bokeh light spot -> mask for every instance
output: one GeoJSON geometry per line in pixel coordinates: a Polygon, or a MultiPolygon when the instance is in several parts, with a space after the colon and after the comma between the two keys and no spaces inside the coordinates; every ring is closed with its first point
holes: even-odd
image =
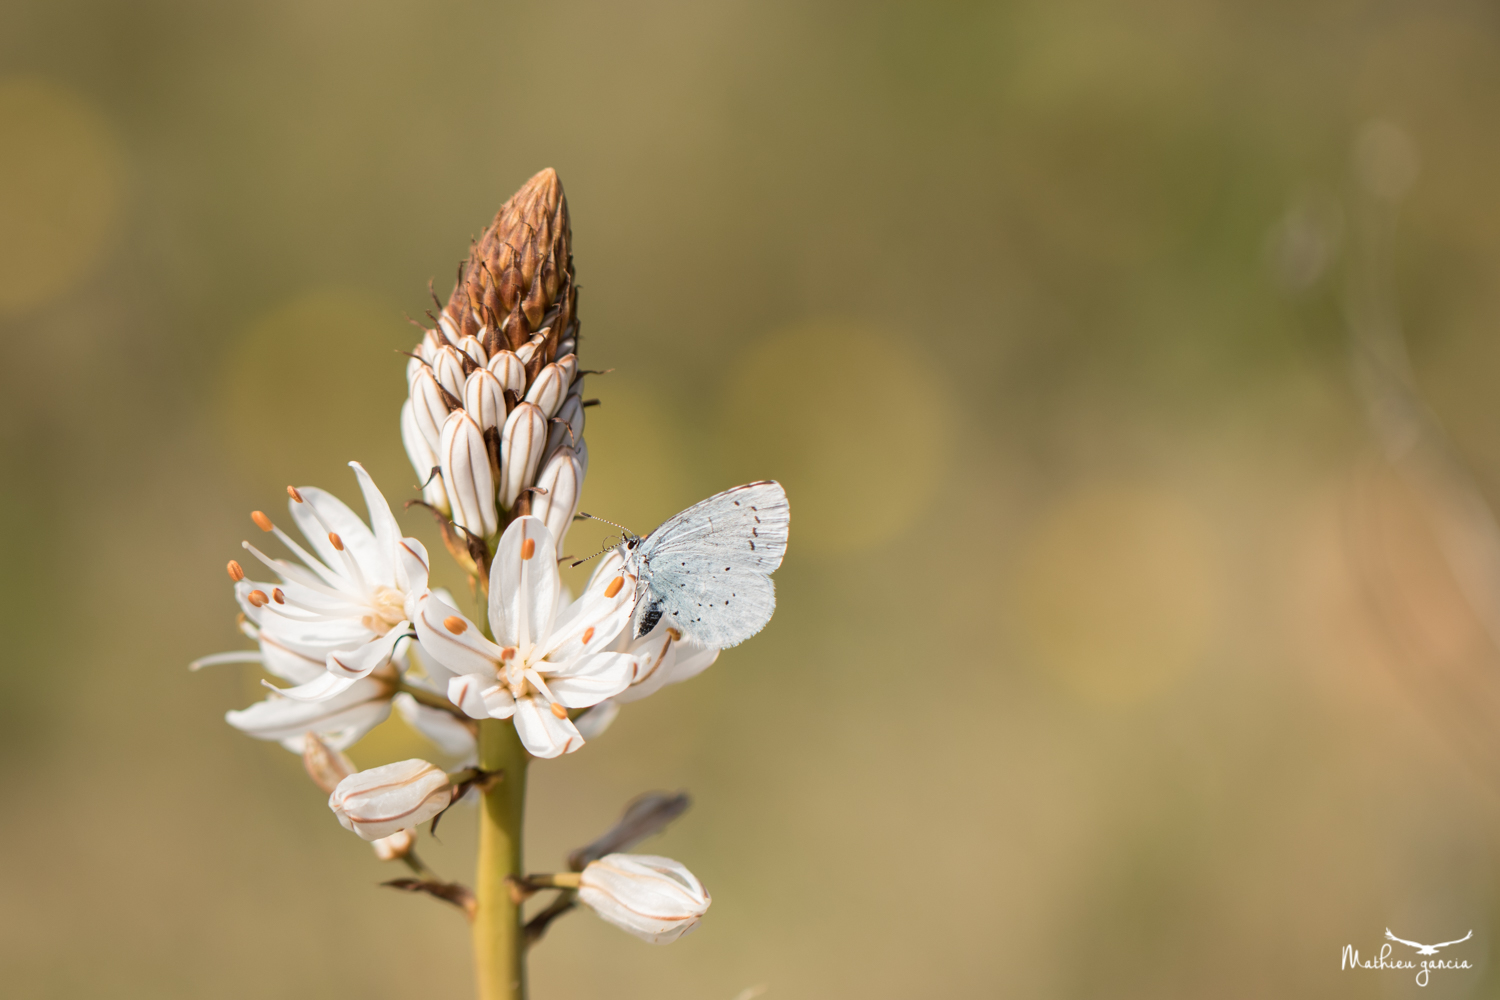
{"type": "Polygon", "coordinates": [[[937,488],[950,452],[952,406],[916,350],[879,335],[845,324],[826,322],[800,325],[771,335],[751,349],[736,365],[726,397],[726,451],[751,475],[779,480],[786,487],[794,512],[795,546],[828,553],[842,553],[871,547],[893,538],[913,521],[937,488]]]}
{"type": "Polygon", "coordinates": [[[0,314],[20,312],[53,299],[87,274],[97,262],[118,214],[123,186],[123,156],[113,132],[103,117],[80,96],[47,80],[23,77],[0,80],[0,314]]]}
{"type": "Polygon", "coordinates": [[[1083,698],[1104,703],[1129,705],[1166,689],[1187,674],[1206,655],[1219,615],[1224,584],[1215,555],[1215,538],[1202,517],[1188,502],[1166,491],[1127,485],[1105,485],[1085,489],[1048,509],[1017,566],[1016,606],[1021,631],[1042,667],[1083,698]]]}

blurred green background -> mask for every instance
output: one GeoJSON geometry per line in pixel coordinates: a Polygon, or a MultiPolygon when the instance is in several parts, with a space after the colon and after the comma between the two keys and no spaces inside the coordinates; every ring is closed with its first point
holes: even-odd
{"type": "MultiPolygon", "coordinates": [[[[261,697],[253,670],[185,671],[194,656],[241,646],[225,571],[257,508],[280,511],[288,481],[356,494],[346,460],[361,459],[393,499],[416,495],[396,427],[411,327],[506,196],[540,167],[557,167],[571,202],[587,367],[617,369],[590,382],[588,509],[643,531],[708,493],[761,476],[785,482],[796,514],[774,622],[699,678],[626,708],[613,729],[575,755],[533,767],[528,860],[542,871],[597,834],[641,790],[690,788],[697,806],[649,850],[682,859],[714,892],[714,908],[692,938],[655,950],[583,913],[559,923],[533,956],[535,998],[731,998],[763,985],[766,997],[1489,997],[1500,987],[1491,951],[1500,911],[1500,655],[1443,542],[1442,508],[1382,456],[1350,372],[1345,287],[1375,208],[1356,182],[1352,150],[1377,118],[1417,159],[1385,286],[1405,316],[1416,380],[1484,494],[1500,499],[1500,18],[1481,2],[556,3],[8,0],[0,9],[0,554],[7,653],[0,668],[0,991],[9,997],[467,997],[468,931],[455,911],[374,886],[396,874],[335,823],[293,755],[230,730],[221,714],[261,697]],[[1341,946],[1376,952],[1386,927],[1415,940],[1476,939],[1444,954],[1476,965],[1418,988],[1407,974],[1339,971],[1341,946]]],[[[445,875],[468,878],[473,816],[455,813],[427,855],[445,875]]],[[[394,721],[354,748],[362,766],[424,752],[394,721]]],[[[431,523],[414,511],[402,523],[436,549],[431,523]]],[[[588,552],[604,532],[580,525],[568,548],[588,552]]]]}

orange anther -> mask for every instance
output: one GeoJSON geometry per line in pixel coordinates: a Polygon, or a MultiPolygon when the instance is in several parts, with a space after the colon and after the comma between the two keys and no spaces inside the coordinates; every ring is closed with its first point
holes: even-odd
{"type": "Polygon", "coordinates": [[[275,602],[279,604],[286,604],[284,594],[280,588],[273,588],[272,597],[275,602]]]}
{"type": "Polygon", "coordinates": [[[553,716],[559,719],[567,719],[567,709],[563,706],[555,702],[550,705],[553,716]]]}
{"type": "Polygon", "coordinates": [[[299,491],[293,486],[289,485],[287,488],[287,493],[292,499],[298,503],[303,503],[304,501],[299,491]]]}
{"type": "Polygon", "coordinates": [[[593,636],[595,631],[594,627],[591,626],[586,629],[582,636],[581,642],[586,645],[593,636]]]}
{"type": "Polygon", "coordinates": [[[504,662],[508,661],[514,657],[516,653],[515,647],[504,647],[501,652],[500,657],[501,661],[504,662]]]}
{"type": "Polygon", "coordinates": [[[245,576],[243,569],[239,563],[235,560],[230,560],[227,565],[227,571],[231,580],[237,583],[243,580],[245,576]]]}
{"type": "Polygon", "coordinates": [[[680,641],[682,637],[682,633],[676,627],[669,627],[667,630],[668,634],[673,641],[680,641]]]}
{"type": "Polygon", "coordinates": [[[624,584],[624,578],[621,576],[616,576],[606,588],[604,596],[607,598],[612,598],[619,593],[624,584]]]}
{"type": "Polygon", "coordinates": [[[340,551],[344,551],[345,546],[340,537],[335,533],[329,532],[329,540],[336,550],[340,551]]]}
{"type": "Polygon", "coordinates": [[[443,624],[446,629],[451,633],[458,636],[467,630],[467,624],[462,618],[455,616],[449,616],[444,619],[443,624]]]}
{"type": "Polygon", "coordinates": [[[247,596],[248,601],[253,606],[259,608],[267,604],[269,600],[265,593],[259,590],[253,590],[247,596]]]}
{"type": "Polygon", "coordinates": [[[535,539],[527,538],[522,542],[521,553],[522,560],[530,560],[535,555],[535,539]]]}
{"type": "Polygon", "coordinates": [[[271,532],[274,528],[270,519],[262,512],[257,510],[251,512],[251,517],[255,524],[264,532],[271,532]]]}

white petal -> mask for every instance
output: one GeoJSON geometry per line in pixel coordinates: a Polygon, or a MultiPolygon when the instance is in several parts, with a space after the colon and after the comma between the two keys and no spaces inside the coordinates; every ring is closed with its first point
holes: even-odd
{"type": "MultiPolygon", "coordinates": [[[[634,674],[635,658],[628,653],[602,652],[571,662],[564,673],[546,672],[546,682],[555,700],[569,708],[589,707],[623,692],[629,685],[634,674]]],[[[549,665],[544,663],[543,670],[549,665]]]]}
{"type": "Polygon", "coordinates": [[[205,667],[228,664],[250,663],[263,664],[263,654],[258,651],[243,650],[209,655],[198,659],[189,664],[189,670],[196,671],[205,667]]]}
{"type": "Polygon", "coordinates": [[[361,678],[389,663],[396,644],[409,634],[405,628],[397,627],[388,632],[385,636],[374,639],[352,650],[329,652],[325,665],[330,674],[347,678],[361,678]]]}
{"type": "MultiPolygon", "coordinates": [[[[414,538],[406,537],[399,540],[397,547],[397,588],[407,595],[408,602],[428,589],[430,560],[424,545],[414,538]]],[[[413,613],[409,607],[407,611],[409,619],[413,613]]]]}
{"type": "Polygon", "coordinates": [[[390,708],[390,685],[367,679],[353,684],[341,694],[321,702],[304,702],[273,696],[246,709],[226,713],[226,720],[234,727],[256,738],[268,740],[286,740],[310,731],[323,735],[327,743],[337,749],[344,749],[388,716],[390,708]]]}
{"type": "Polygon", "coordinates": [[[510,696],[495,680],[494,675],[466,674],[454,677],[449,681],[447,695],[449,700],[472,718],[481,719],[493,717],[504,718],[508,713],[497,716],[493,714],[496,710],[506,712],[505,700],[510,696]]]}
{"type": "Polygon", "coordinates": [[[359,462],[349,462],[359,480],[370,518],[370,526],[375,537],[378,560],[376,564],[379,582],[388,584],[396,582],[397,548],[401,534],[388,502],[359,462]]]}
{"type": "Polygon", "coordinates": [[[491,566],[488,613],[496,641],[504,646],[528,647],[547,638],[552,629],[557,610],[561,585],[556,563],[556,551],[552,535],[543,522],[532,516],[523,516],[512,522],[501,538],[491,566]]]}
{"type": "Polygon", "coordinates": [[[516,702],[514,721],[520,739],[529,753],[538,758],[553,758],[576,750],[584,744],[584,739],[575,726],[566,718],[559,718],[553,713],[549,704],[539,698],[527,697],[516,702]]]}
{"type": "Polygon", "coordinates": [[[488,677],[493,684],[502,649],[489,641],[467,617],[430,591],[417,600],[417,613],[413,623],[423,652],[456,674],[477,674],[488,677]],[[448,628],[452,623],[458,631],[448,628]]]}
{"type": "Polygon", "coordinates": [[[291,688],[278,688],[263,680],[264,685],[289,700],[309,703],[326,701],[342,694],[362,678],[339,676],[326,672],[317,678],[304,684],[291,688]]]}
{"type": "Polygon", "coordinates": [[[600,585],[588,588],[582,597],[559,614],[543,653],[549,660],[559,663],[604,649],[624,630],[634,609],[637,580],[631,573],[623,572],[602,580],[600,585]]]}
{"type": "Polygon", "coordinates": [[[320,488],[306,486],[297,488],[304,502],[289,500],[289,509],[302,534],[308,539],[317,555],[337,573],[355,583],[359,591],[366,589],[364,584],[375,583],[394,584],[394,577],[382,578],[380,572],[382,562],[374,536],[369,527],[342,501],[320,488]],[[330,533],[337,534],[345,547],[341,553],[331,542],[330,533]]]}

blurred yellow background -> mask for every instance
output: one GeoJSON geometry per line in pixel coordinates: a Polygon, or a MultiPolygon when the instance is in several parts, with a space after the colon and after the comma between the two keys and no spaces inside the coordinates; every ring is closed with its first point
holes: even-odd
{"type": "MultiPolygon", "coordinates": [[[[261,697],[249,668],[186,673],[191,658],[243,645],[225,572],[255,508],[279,511],[289,481],[357,498],[346,460],[360,459],[394,500],[417,495],[396,422],[417,318],[506,196],[542,166],[557,168],[571,200],[586,366],[594,369],[584,508],[642,531],[711,492],[759,477],[783,481],[795,514],[774,622],[699,678],[626,708],[614,728],[573,756],[533,767],[528,858],[541,871],[598,834],[639,791],[689,788],[697,805],[647,850],[680,858],[714,892],[714,907],[693,937],[655,950],[584,913],[564,919],[533,954],[533,997],[730,1000],[753,986],[781,998],[1476,997],[1500,993],[1500,649],[1467,497],[1500,498],[1500,20],[1479,3],[1015,2],[510,3],[318,0],[241,4],[12,0],[0,11],[0,551],[8,654],[0,667],[0,993],[8,997],[467,997],[471,989],[466,926],[453,910],[374,886],[398,874],[337,825],[291,753],[232,731],[221,715],[261,697]],[[1380,301],[1399,305],[1418,393],[1446,429],[1449,466],[1412,464],[1372,422],[1351,362],[1349,322],[1380,301]],[[1418,988],[1407,974],[1339,971],[1341,947],[1377,952],[1385,927],[1414,940],[1476,939],[1445,954],[1475,964],[1418,988]],[[1361,286],[1358,262],[1384,252],[1390,264],[1361,286]]],[[[469,878],[473,815],[458,811],[424,853],[449,878],[469,878]]],[[[395,721],[353,748],[362,766],[427,751],[395,721]]],[[[591,552],[607,529],[580,524],[567,548],[591,552]]],[[[430,520],[413,510],[401,523],[437,550],[430,520]]]]}

